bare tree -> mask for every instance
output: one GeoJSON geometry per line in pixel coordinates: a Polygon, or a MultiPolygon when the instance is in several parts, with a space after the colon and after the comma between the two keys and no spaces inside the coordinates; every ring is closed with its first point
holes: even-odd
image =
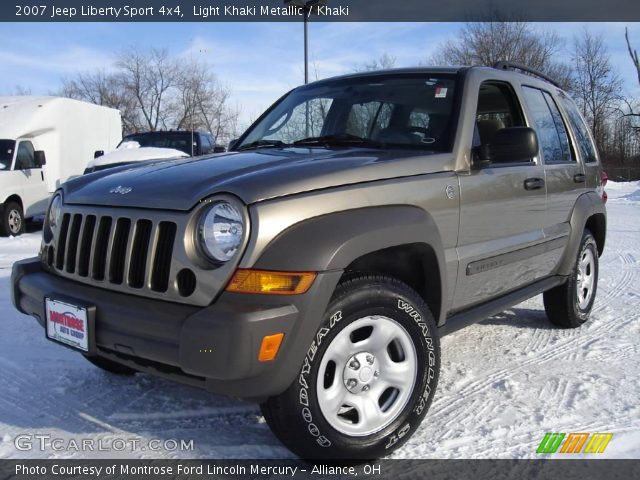
{"type": "Polygon", "coordinates": [[[573,94],[585,117],[589,123],[599,149],[606,152],[609,129],[609,123],[618,110],[618,105],[622,97],[622,83],[621,79],[612,66],[609,54],[602,36],[594,34],[586,29],[574,39],[572,56],[574,65],[573,94]]]}
{"type": "Polygon", "coordinates": [[[167,50],[154,48],[144,51],[133,48],[123,53],[115,64],[121,72],[124,83],[123,88],[137,101],[137,106],[144,120],[145,127],[152,131],[162,128],[167,128],[170,124],[170,112],[167,107],[170,90],[177,86],[178,82],[179,66],[177,60],[170,58],[167,50]]]}
{"type": "Polygon", "coordinates": [[[211,70],[206,64],[190,61],[181,70],[176,87],[176,92],[171,108],[175,117],[174,123],[178,129],[201,129],[212,133],[218,142],[224,142],[237,135],[238,109],[230,106],[230,90],[221,84],[211,70]]]}
{"type": "Polygon", "coordinates": [[[17,84],[14,89],[13,95],[20,96],[28,96],[32,95],[32,91],[30,87],[18,86],[17,84]]]}
{"type": "Polygon", "coordinates": [[[362,72],[380,70],[390,69],[395,67],[396,63],[396,57],[389,54],[385,52],[380,57],[373,59],[368,62],[363,63],[355,66],[354,71],[357,72],[362,72]]]}
{"type": "Polygon", "coordinates": [[[455,39],[449,40],[440,45],[439,53],[428,59],[428,64],[461,65],[478,65],[491,66],[500,61],[509,61],[521,64],[536,69],[553,77],[565,88],[570,87],[570,68],[554,60],[555,55],[561,50],[561,41],[557,34],[550,32],[540,31],[530,23],[500,16],[495,14],[495,21],[487,22],[469,22],[464,25],[455,39]]]}
{"type": "Polygon", "coordinates": [[[221,143],[237,135],[238,109],[230,105],[230,91],[220,83],[209,65],[168,56],[168,51],[160,49],[140,50],[133,48],[122,53],[116,62],[114,72],[83,73],[63,82],[61,95],[119,109],[122,115],[125,133],[143,130],[174,129],[196,129],[211,132],[221,143]]]}
{"type": "Polygon", "coordinates": [[[125,82],[123,76],[118,73],[107,73],[103,71],[92,73],[85,73],[77,75],[75,79],[65,79],[59,94],[60,95],[120,110],[124,132],[130,132],[135,131],[141,128],[136,101],[127,91],[124,86],[125,82]]]}
{"type": "Polygon", "coordinates": [[[631,43],[629,37],[628,28],[625,28],[625,36],[626,42],[628,49],[629,54],[634,64],[635,68],[637,72],[638,81],[640,85],[640,63],[638,53],[636,49],[632,48],[631,43]]]}

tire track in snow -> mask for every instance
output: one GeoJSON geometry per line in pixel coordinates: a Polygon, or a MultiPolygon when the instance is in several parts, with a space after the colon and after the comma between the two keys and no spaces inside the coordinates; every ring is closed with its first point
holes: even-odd
{"type": "MultiPolygon", "coordinates": [[[[470,396],[474,396],[492,388],[496,382],[507,379],[516,373],[528,368],[541,365],[572,351],[579,350],[602,332],[608,331],[614,328],[619,328],[621,324],[612,320],[606,321],[605,319],[595,318],[592,311],[592,316],[589,322],[579,330],[580,334],[574,333],[568,338],[559,339],[557,343],[545,348],[535,357],[520,362],[507,368],[499,369],[488,374],[484,377],[470,383],[455,393],[456,397],[443,405],[447,399],[441,398],[436,399],[431,408],[433,419],[449,414],[453,410],[457,409],[469,411],[465,408],[460,408],[460,404],[468,402],[470,396]]],[[[594,312],[599,312],[608,307],[610,301],[620,296],[621,292],[635,279],[635,273],[626,269],[613,286],[604,292],[604,298],[597,298],[594,307],[594,312]]],[[[624,319],[623,325],[636,320],[640,316],[636,314],[629,318],[624,319]]],[[[462,416],[467,416],[463,411],[454,417],[458,419],[462,416]]],[[[549,330],[550,336],[556,333],[561,330],[549,330]]]]}

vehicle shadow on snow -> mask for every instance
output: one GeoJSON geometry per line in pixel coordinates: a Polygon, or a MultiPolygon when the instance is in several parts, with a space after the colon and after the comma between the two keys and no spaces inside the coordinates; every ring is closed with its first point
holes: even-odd
{"type": "MultiPolygon", "coordinates": [[[[24,399],[15,409],[0,408],[0,423],[18,428],[24,433],[50,434],[52,438],[74,439],[79,445],[84,439],[102,439],[108,447],[115,438],[126,442],[126,448],[121,451],[112,450],[99,453],[81,452],[74,456],[173,458],[292,458],[291,454],[282,446],[265,424],[257,405],[178,384],[138,372],[135,376],[118,376],[104,372],[89,364],[79,355],[69,352],[70,355],[55,356],[44,370],[33,368],[26,377],[19,378],[19,371],[8,364],[0,378],[8,380],[10,397],[24,399]],[[143,450],[131,451],[131,439],[137,439],[143,447],[149,439],[160,440],[160,450],[154,451],[143,450]],[[192,447],[181,451],[175,448],[174,440],[179,445],[192,443],[192,447]],[[168,440],[167,449],[162,446],[168,440]]],[[[38,454],[45,457],[55,452],[46,450],[38,454]]]]}
{"type": "Polygon", "coordinates": [[[553,330],[557,329],[549,321],[544,310],[537,309],[517,308],[512,308],[502,312],[479,322],[480,325],[489,325],[506,326],[527,329],[534,329],[553,330]]]}

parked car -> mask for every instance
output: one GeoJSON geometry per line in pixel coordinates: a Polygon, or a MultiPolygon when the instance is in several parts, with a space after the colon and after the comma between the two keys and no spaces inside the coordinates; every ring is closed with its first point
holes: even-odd
{"type": "Polygon", "coordinates": [[[50,339],[77,350],[101,369],[120,374],[147,372],[215,392],[259,401],[267,423],[286,446],[303,458],[373,458],[387,455],[407,441],[424,419],[436,391],[441,359],[440,338],[543,292],[548,320],[560,328],[577,328],[588,320],[596,296],[599,257],[605,245],[606,223],[602,169],[591,135],[574,102],[555,83],[528,69],[503,63],[496,68],[421,68],[362,73],[324,80],[294,89],[270,108],[238,139],[232,152],[207,159],[148,165],[71,180],[57,192],[48,211],[41,256],[14,264],[12,276],[14,306],[36,318],[50,339]]]}
{"type": "Polygon", "coordinates": [[[88,163],[84,173],[91,173],[116,166],[125,165],[140,161],[157,160],[189,156],[199,156],[224,152],[226,148],[216,144],[211,134],[203,132],[178,130],[180,131],[155,131],[131,134],[124,137],[114,152],[105,154],[99,151],[95,153],[94,160],[88,163]]]}
{"type": "Polygon", "coordinates": [[[44,214],[51,195],[64,181],[73,176],[82,174],[87,161],[97,149],[113,149],[122,137],[120,111],[66,98],[18,96],[14,97],[0,97],[0,235],[19,235],[24,231],[25,219],[44,214]]]}
{"type": "Polygon", "coordinates": [[[185,152],[171,148],[145,147],[141,147],[135,142],[126,142],[119,145],[115,151],[97,157],[90,161],[83,174],[87,174],[112,168],[118,166],[136,164],[140,162],[164,160],[170,159],[185,158],[190,157],[185,152]]]}

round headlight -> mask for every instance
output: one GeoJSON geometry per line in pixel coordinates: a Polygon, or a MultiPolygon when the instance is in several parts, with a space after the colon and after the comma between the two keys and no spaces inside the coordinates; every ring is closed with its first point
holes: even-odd
{"type": "Polygon", "coordinates": [[[50,205],[48,214],[47,218],[47,222],[48,226],[52,233],[55,233],[58,226],[60,222],[61,213],[62,209],[62,198],[60,194],[56,194],[53,199],[50,205]]]}
{"type": "Polygon", "coordinates": [[[219,262],[226,262],[232,258],[241,246],[244,232],[244,226],[242,214],[237,208],[227,201],[220,201],[213,204],[205,214],[201,216],[199,227],[199,238],[202,248],[207,255],[212,259],[219,262]]]}

